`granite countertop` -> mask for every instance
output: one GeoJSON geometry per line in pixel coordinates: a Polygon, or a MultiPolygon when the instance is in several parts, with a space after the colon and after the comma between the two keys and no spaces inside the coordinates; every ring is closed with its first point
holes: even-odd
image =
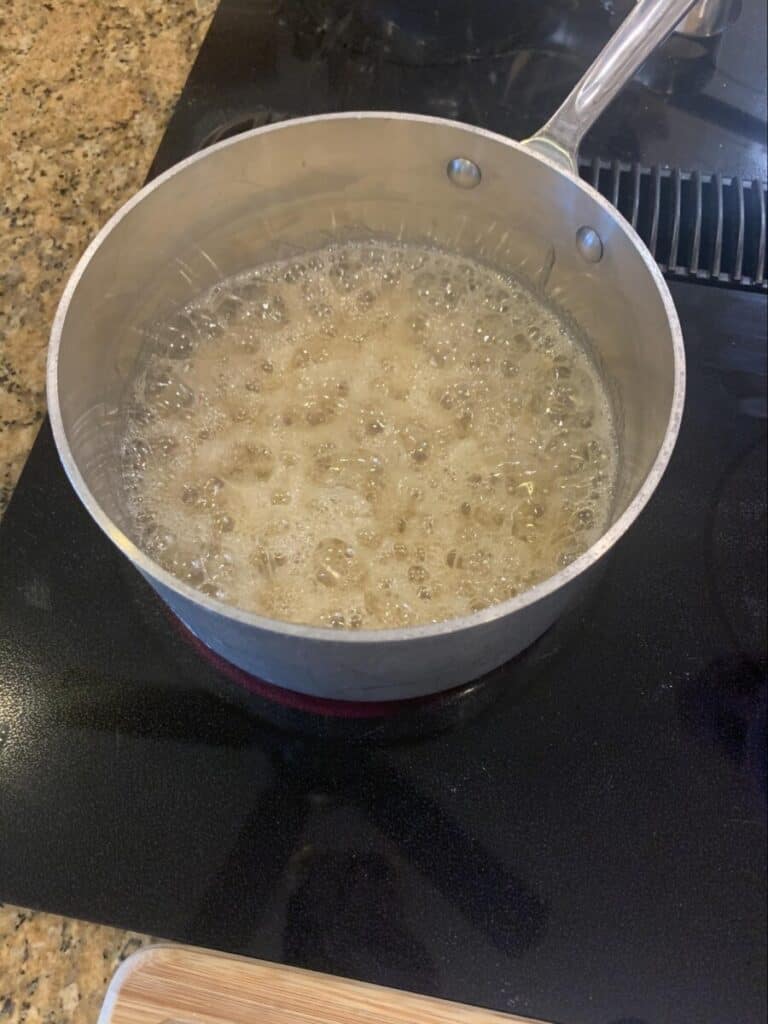
{"type": "MultiPolygon", "coordinates": [[[[216,6],[215,0],[4,0],[0,8],[0,328],[0,516],[6,506],[44,414],[44,374],[49,327],[64,283],[90,238],[118,206],[141,185],[168,118],[216,6]]],[[[95,1024],[106,985],[118,963],[148,938],[0,904],[0,1024],[95,1024]]]]}
{"type": "Polygon", "coordinates": [[[4,0],[0,7],[0,206],[0,418],[0,516],[6,506],[44,414],[44,377],[48,332],[63,285],[89,240],[121,203],[140,187],[216,5],[216,0],[26,0],[4,0]]]}
{"type": "Polygon", "coordinates": [[[95,1024],[107,985],[119,965],[126,957],[151,941],[149,937],[134,933],[0,904],[0,1020],[5,1024],[95,1024]]]}

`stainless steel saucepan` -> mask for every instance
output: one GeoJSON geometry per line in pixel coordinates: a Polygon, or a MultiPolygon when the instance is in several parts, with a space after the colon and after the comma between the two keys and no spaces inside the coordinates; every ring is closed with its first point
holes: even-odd
{"type": "Polygon", "coordinates": [[[577,177],[576,153],[582,135],[630,76],[692,6],[693,0],[642,0],[554,116],[534,137],[522,144],[478,128],[440,119],[395,113],[353,113],[305,118],[251,131],[183,161],[145,187],[114,216],[90,245],[67,285],[53,324],[47,379],[50,417],[61,460],[76,492],[97,523],[188,626],[208,646],[243,669],[284,687],[327,698],[374,701],[421,696],[475,678],[506,661],[545,631],[579,590],[595,566],[633,523],[657,487],[676,441],[684,400],[684,351],[676,311],[658,268],[636,234],[610,204],[577,177]],[[588,334],[614,402],[621,464],[612,523],[600,540],[568,567],[518,597],[469,615],[437,624],[387,630],[340,631],[276,621],[223,604],[180,582],[144,554],[129,538],[128,517],[119,475],[120,405],[138,357],[145,327],[213,285],[214,281],[265,261],[324,245],[331,239],[376,236],[431,243],[521,275],[569,314],[588,334]]]}

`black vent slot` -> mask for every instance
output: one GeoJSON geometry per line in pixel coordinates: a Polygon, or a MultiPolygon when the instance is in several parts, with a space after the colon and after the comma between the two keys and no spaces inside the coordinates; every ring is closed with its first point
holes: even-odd
{"type": "Polygon", "coordinates": [[[609,162],[597,158],[580,162],[580,175],[609,200],[636,229],[665,274],[673,278],[695,280],[753,290],[766,290],[766,184],[760,181],[744,182],[739,178],[687,172],[678,169],[646,168],[636,163],[609,162]]]}

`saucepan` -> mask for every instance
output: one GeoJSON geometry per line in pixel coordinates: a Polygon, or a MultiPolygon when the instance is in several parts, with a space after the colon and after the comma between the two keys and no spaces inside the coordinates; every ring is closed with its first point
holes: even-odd
{"type": "Polygon", "coordinates": [[[115,215],[92,242],[68,282],[53,323],[47,377],[50,418],[62,463],[78,496],[101,528],[198,638],[237,667],[282,687],[334,700],[377,701],[418,697],[475,679],[513,657],[548,629],[639,515],[660,482],[677,437],[684,401],[684,351],[678,319],[665,282],[643,243],[615,209],[577,176],[576,153],[582,135],[630,76],[692,6],[691,0],[643,0],[629,15],[552,119],[533,138],[520,143],[479,128],[436,118],[395,113],[361,112],[303,118],[248,132],[183,161],[146,186],[115,215]],[[335,238],[395,237],[451,250],[521,276],[580,325],[589,340],[612,399],[621,458],[612,521],[598,542],[559,573],[512,599],[448,622],[395,629],[348,631],[281,622],[229,606],[177,580],[134,544],[119,471],[121,407],[149,325],[220,280],[264,261],[310,250],[335,238]]]}

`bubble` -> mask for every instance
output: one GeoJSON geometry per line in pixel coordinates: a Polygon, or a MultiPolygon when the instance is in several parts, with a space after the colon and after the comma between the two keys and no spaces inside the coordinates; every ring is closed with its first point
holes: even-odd
{"type": "Polygon", "coordinates": [[[360,583],[366,574],[365,569],[354,548],[341,539],[332,537],[325,538],[318,543],[314,553],[314,563],[316,567],[316,579],[326,587],[339,587],[346,588],[360,583]]]}
{"type": "Polygon", "coordinates": [[[229,552],[220,550],[211,550],[205,555],[204,560],[205,570],[208,577],[214,581],[231,578],[234,569],[234,564],[232,556],[229,552]]]}
{"type": "Polygon", "coordinates": [[[194,394],[188,386],[166,371],[158,368],[154,373],[148,375],[145,387],[145,395],[147,399],[154,407],[167,411],[176,412],[188,409],[194,404],[194,394]]]}
{"type": "Polygon", "coordinates": [[[226,478],[236,482],[245,483],[266,482],[272,477],[275,467],[275,456],[270,448],[248,442],[238,442],[233,445],[224,464],[223,474],[226,478]]]}
{"type": "Polygon", "coordinates": [[[209,305],[215,314],[219,325],[224,328],[241,315],[243,304],[241,299],[230,290],[217,287],[211,291],[209,305]]]}
{"type": "Polygon", "coordinates": [[[552,376],[558,381],[568,380],[571,376],[572,372],[571,366],[565,363],[556,362],[552,369],[552,376]]]}
{"type": "Polygon", "coordinates": [[[327,395],[318,395],[310,398],[305,401],[303,406],[304,412],[304,419],[309,426],[318,426],[327,423],[334,418],[336,411],[334,403],[327,395]]]}
{"type": "Polygon", "coordinates": [[[282,277],[283,281],[290,284],[294,284],[300,281],[306,276],[307,269],[301,262],[297,262],[288,265],[283,272],[282,277]]]}
{"type": "Polygon", "coordinates": [[[365,547],[373,549],[380,547],[383,540],[382,535],[378,531],[366,528],[358,531],[356,535],[358,542],[365,547]]]}
{"type": "Polygon", "coordinates": [[[471,370],[478,372],[488,372],[494,369],[495,363],[495,357],[490,351],[474,350],[468,354],[467,365],[471,370]]]}
{"type": "Polygon", "coordinates": [[[123,445],[123,463],[126,469],[137,471],[145,469],[149,458],[151,454],[151,449],[148,443],[141,438],[131,438],[123,445]]]}
{"type": "Polygon", "coordinates": [[[408,602],[401,600],[393,600],[386,603],[383,608],[382,617],[386,625],[392,627],[401,627],[409,625],[413,621],[414,615],[414,611],[412,607],[408,602]]]}
{"type": "Polygon", "coordinates": [[[234,519],[228,514],[221,512],[217,512],[213,520],[213,525],[215,532],[223,534],[230,533],[235,529],[236,523],[234,519]]]}
{"type": "Polygon", "coordinates": [[[187,313],[196,330],[198,341],[202,343],[207,343],[217,339],[221,332],[220,326],[216,318],[209,312],[202,307],[188,309],[187,313]]]}
{"type": "Polygon", "coordinates": [[[200,499],[200,492],[198,488],[190,484],[184,484],[182,488],[181,499],[183,503],[191,506],[196,507],[200,499]]]}
{"type": "Polygon", "coordinates": [[[143,402],[139,400],[138,396],[134,395],[133,399],[130,403],[126,412],[126,421],[131,427],[144,426],[151,423],[155,418],[153,410],[143,402]]]}
{"type": "Polygon", "coordinates": [[[429,357],[431,365],[438,368],[442,368],[454,361],[454,350],[450,343],[443,341],[437,341],[429,350],[429,357]]]}
{"type": "Polygon", "coordinates": [[[257,544],[248,559],[249,563],[261,576],[271,580],[280,566],[285,564],[286,559],[278,552],[273,551],[267,546],[263,544],[257,544]]]}
{"type": "Polygon", "coordinates": [[[220,478],[215,476],[211,476],[206,479],[202,488],[203,494],[206,500],[212,503],[225,487],[224,481],[220,478]]]}
{"type": "Polygon", "coordinates": [[[429,576],[429,572],[422,564],[411,565],[408,571],[408,577],[411,582],[423,583],[429,576]]]}
{"type": "Polygon", "coordinates": [[[584,530],[588,530],[593,528],[595,524],[595,520],[594,511],[588,507],[584,507],[579,510],[576,516],[578,524],[578,529],[584,530]]]}
{"type": "Polygon", "coordinates": [[[153,532],[151,539],[151,550],[157,556],[171,555],[175,549],[177,541],[175,533],[169,530],[161,528],[153,532]]]}
{"type": "Polygon", "coordinates": [[[286,325],[289,319],[284,297],[268,283],[255,280],[238,282],[233,298],[236,302],[235,313],[242,318],[255,321],[262,330],[273,331],[286,325]]]}
{"type": "Polygon", "coordinates": [[[513,534],[521,539],[530,539],[545,511],[543,504],[529,499],[524,499],[515,509],[512,520],[512,528],[513,534]]]}
{"type": "Polygon", "coordinates": [[[506,314],[510,312],[513,306],[513,299],[511,294],[503,288],[490,288],[484,295],[483,299],[486,306],[492,311],[499,314],[506,314]]]}
{"type": "Polygon", "coordinates": [[[317,302],[311,305],[310,310],[311,314],[317,319],[323,321],[330,320],[334,315],[334,310],[332,306],[324,302],[317,302]]]}
{"type": "Polygon", "coordinates": [[[418,298],[427,300],[428,302],[433,299],[437,291],[437,275],[430,270],[423,270],[415,275],[413,287],[414,291],[418,298]]]}
{"type": "Polygon", "coordinates": [[[463,557],[463,568],[472,575],[486,576],[491,571],[493,560],[493,554],[489,550],[477,549],[471,551],[463,557]]]}
{"type": "Polygon", "coordinates": [[[475,322],[474,333],[484,345],[497,345],[506,341],[508,337],[508,319],[497,313],[485,313],[475,322]]]}
{"type": "Polygon", "coordinates": [[[430,456],[431,449],[428,430],[422,422],[412,420],[406,423],[399,431],[399,438],[409,457],[418,465],[425,463],[430,456]]]}
{"type": "Polygon", "coordinates": [[[406,253],[406,265],[408,270],[415,271],[424,266],[427,261],[428,257],[427,253],[416,249],[412,249],[406,253]]]}
{"type": "Polygon", "coordinates": [[[362,269],[360,261],[339,255],[334,261],[329,270],[328,275],[332,287],[340,294],[348,294],[352,292],[360,285],[362,278],[362,269]]]}
{"type": "Polygon", "coordinates": [[[474,510],[474,516],[477,522],[489,529],[498,529],[504,525],[506,518],[506,510],[501,506],[493,504],[479,503],[474,510]]]}
{"type": "Polygon", "coordinates": [[[139,528],[141,535],[148,536],[157,529],[157,524],[155,515],[151,512],[145,509],[141,509],[134,514],[134,522],[139,528]]]}
{"type": "Polygon", "coordinates": [[[332,628],[344,628],[346,624],[346,618],[343,612],[338,610],[335,610],[330,612],[326,615],[324,620],[326,625],[330,626],[332,628]]]}
{"type": "Polygon", "coordinates": [[[161,435],[153,439],[153,447],[158,453],[165,457],[171,456],[177,451],[178,445],[178,440],[172,436],[166,435],[161,435]]]}
{"type": "Polygon", "coordinates": [[[470,433],[473,427],[475,417],[473,409],[466,405],[464,405],[458,409],[458,415],[455,421],[456,430],[459,437],[467,437],[470,433]]]}
{"type": "Polygon", "coordinates": [[[406,321],[410,333],[414,338],[420,342],[425,338],[429,331],[429,320],[424,316],[420,314],[411,314],[407,314],[406,321]]]}
{"type": "Polygon", "coordinates": [[[183,581],[188,583],[193,586],[198,586],[205,580],[205,572],[201,558],[196,557],[185,559],[181,559],[176,562],[174,566],[175,574],[183,581]]]}
{"type": "Polygon", "coordinates": [[[315,457],[316,478],[331,486],[337,486],[356,491],[365,496],[373,498],[383,485],[385,465],[383,459],[377,454],[361,449],[345,452],[339,452],[334,449],[327,451],[322,451],[315,457]]]}
{"type": "Polygon", "coordinates": [[[430,270],[422,270],[417,273],[413,280],[413,288],[415,296],[430,308],[441,313],[449,313],[455,309],[460,301],[463,293],[463,286],[459,281],[454,279],[447,273],[436,273],[430,270]]]}
{"type": "Polygon", "coordinates": [[[236,276],[151,328],[146,358],[126,406],[126,429],[120,448],[120,468],[137,541],[164,567],[208,595],[271,617],[349,629],[393,627],[437,621],[491,605],[525,590],[586,549],[607,522],[616,466],[609,407],[596,373],[567,326],[528,289],[474,262],[435,251],[377,243],[343,244],[236,276]]]}
{"type": "Polygon", "coordinates": [[[159,328],[158,348],[161,355],[172,360],[187,359],[192,353],[198,339],[197,330],[190,315],[185,311],[180,311],[167,324],[159,328]],[[163,335],[167,335],[167,339],[163,339],[163,335]]]}

